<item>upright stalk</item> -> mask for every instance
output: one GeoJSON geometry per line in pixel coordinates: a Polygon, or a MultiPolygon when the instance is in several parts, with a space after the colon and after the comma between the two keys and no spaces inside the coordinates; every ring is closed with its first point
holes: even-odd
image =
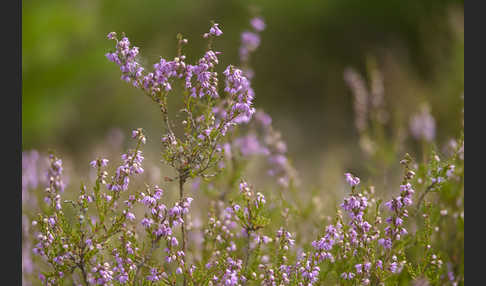
{"type": "MultiPolygon", "coordinates": [[[[184,268],[186,268],[186,260],[185,258],[187,254],[186,251],[186,242],[185,215],[186,214],[182,213],[182,219],[183,221],[181,225],[182,241],[182,250],[184,254],[183,258],[182,259],[184,263],[184,268]]],[[[182,203],[184,196],[184,191],[183,187],[186,179],[184,175],[182,173],[179,177],[179,186],[180,202],[182,203]]],[[[185,273],[184,272],[183,279],[183,285],[185,286],[187,285],[187,281],[185,273]]]]}
{"type": "Polygon", "coordinates": [[[84,262],[81,262],[79,265],[79,267],[82,273],[82,277],[83,279],[84,285],[88,286],[89,284],[87,278],[87,274],[84,267],[84,262]]]}
{"type": "Polygon", "coordinates": [[[250,230],[247,229],[247,238],[245,252],[244,272],[245,273],[246,273],[248,265],[248,264],[250,257],[250,230]]]}

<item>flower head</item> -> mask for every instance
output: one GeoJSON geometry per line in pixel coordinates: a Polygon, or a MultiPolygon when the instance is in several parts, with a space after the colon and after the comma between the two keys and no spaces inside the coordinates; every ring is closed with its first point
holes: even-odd
{"type": "Polygon", "coordinates": [[[256,18],[252,18],[250,22],[252,27],[257,31],[260,32],[264,30],[266,26],[266,25],[264,21],[261,17],[254,17],[256,18]]]}
{"type": "Polygon", "coordinates": [[[360,179],[358,177],[354,176],[353,175],[349,173],[345,173],[346,180],[351,187],[355,187],[356,186],[360,183],[360,179]]]}

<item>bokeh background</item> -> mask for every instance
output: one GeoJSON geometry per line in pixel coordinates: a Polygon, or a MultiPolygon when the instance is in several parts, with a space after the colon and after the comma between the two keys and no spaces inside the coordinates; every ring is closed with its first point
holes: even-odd
{"type": "MultiPolygon", "coordinates": [[[[259,50],[252,56],[252,65],[256,75],[252,83],[256,93],[255,106],[263,109],[273,117],[274,127],[280,130],[288,144],[289,153],[305,184],[316,185],[332,180],[342,180],[342,169],[350,169],[365,177],[364,157],[358,145],[358,134],[355,127],[351,92],[343,79],[344,68],[352,66],[366,77],[366,65],[370,58],[375,59],[384,76],[385,95],[388,107],[406,116],[418,110],[420,102],[428,102],[437,123],[437,141],[439,145],[458,135],[461,126],[462,98],[464,87],[464,1],[440,0],[381,0],[367,1],[353,0],[253,1],[219,0],[177,1],[155,0],[134,1],[94,0],[54,0],[42,1],[24,0],[22,7],[22,146],[24,150],[34,149],[43,150],[52,149],[87,162],[86,150],[91,150],[115,128],[125,132],[138,127],[146,128],[148,138],[154,141],[147,147],[156,150],[161,127],[159,112],[140,92],[121,81],[118,68],[103,56],[113,45],[105,37],[110,31],[125,32],[135,46],[139,46],[145,63],[153,63],[161,56],[169,58],[176,54],[176,35],[179,31],[189,39],[187,54],[195,58],[203,53],[206,44],[201,35],[207,31],[211,20],[219,22],[224,34],[216,43],[216,50],[223,51],[220,67],[237,63],[241,32],[249,27],[249,19],[254,15],[261,15],[267,23],[259,50]]],[[[419,149],[411,141],[410,150],[420,155],[419,149]]]]}

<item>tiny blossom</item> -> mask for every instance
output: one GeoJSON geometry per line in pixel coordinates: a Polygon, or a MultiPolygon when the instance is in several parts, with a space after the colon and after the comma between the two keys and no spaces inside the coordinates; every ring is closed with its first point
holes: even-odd
{"type": "Polygon", "coordinates": [[[142,219],[141,223],[144,227],[148,228],[149,227],[153,224],[153,220],[149,218],[145,218],[143,219],[142,219]]]}
{"type": "Polygon", "coordinates": [[[256,17],[251,19],[251,25],[256,31],[260,32],[264,30],[266,25],[263,19],[259,17],[256,17]]]}
{"type": "Polygon", "coordinates": [[[389,267],[390,267],[390,271],[393,273],[396,273],[398,270],[398,263],[396,262],[392,262],[389,267]]]}
{"type": "Polygon", "coordinates": [[[454,173],[455,167],[454,165],[450,165],[447,170],[446,172],[446,176],[449,178],[452,177],[453,173],[454,173]]]}
{"type": "Polygon", "coordinates": [[[116,33],[114,32],[110,32],[109,34],[108,32],[107,38],[111,40],[115,38],[116,37],[116,33]]]}
{"type": "Polygon", "coordinates": [[[378,243],[381,245],[386,249],[390,249],[392,245],[392,243],[390,239],[384,239],[382,238],[378,240],[378,243]]]}
{"type": "Polygon", "coordinates": [[[90,165],[94,168],[98,167],[98,166],[102,167],[106,167],[109,161],[108,159],[96,159],[98,160],[94,160],[90,162],[90,165]]]}
{"type": "Polygon", "coordinates": [[[128,275],[124,274],[122,276],[121,274],[118,278],[118,281],[123,284],[127,282],[129,279],[128,275]]]}
{"type": "Polygon", "coordinates": [[[259,192],[255,195],[257,196],[256,201],[257,206],[262,205],[264,205],[266,202],[264,195],[259,192]]]}
{"type": "Polygon", "coordinates": [[[376,267],[382,269],[383,267],[383,262],[380,260],[379,259],[376,263],[376,267]]]}
{"type": "Polygon", "coordinates": [[[360,179],[357,177],[356,177],[349,173],[345,173],[346,180],[351,187],[354,187],[360,183],[360,179]]]}
{"type": "Polygon", "coordinates": [[[135,215],[133,213],[129,212],[128,213],[127,211],[126,216],[127,219],[132,221],[135,220],[135,215]]]}
{"type": "Polygon", "coordinates": [[[179,244],[177,238],[176,237],[172,237],[170,241],[171,241],[171,245],[173,246],[177,246],[179,244]]]}
{"type": "Polygon", "coordinates": [[[364,269],[367,273],[371,268],[371,262],[366,262],[364,265],[364,269]]]}
{"type": "Polygon", "coordinates": [[[209,33],[204,34],[205,39],[206,38],[210,36],[208,35],[217,36],[215,37],[222,35],[223,33],[219,27],[219,24],[215,23],[214,23],[212,27],[210,29],[209,33]]]}
{"type": "Polygon", "coordinates": [[[150,271],[150,275],[146,277],[148,281],[154,281],[152,282],[159,281],[161,277],[160,276],[158,270],[154,268],[153,267],[150,271]]]}
{"type": "Polygon", "coordinates": [[[250,189],[251,191],[249,184],[247,182],[243,181],[239,184],[239,186],[240,192],[244,194],[249,195],[250,193],[250,189]]]}

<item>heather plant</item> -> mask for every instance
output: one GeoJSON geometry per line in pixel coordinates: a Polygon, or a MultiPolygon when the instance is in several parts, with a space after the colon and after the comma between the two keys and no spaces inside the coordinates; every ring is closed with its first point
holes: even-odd
{"type": "MultiPolygon", "coordinates": [[[[23,264],[24,284],[55,285],[403,285],[426,283],[433,285],[464,285],[464,135],[449,145],[449,155],[442,155],[436,150],[420,162],[392,148],[403,169],[400,183],[388,192],[379,192],[371,182],[348,172],[341,178],[347,185],[344,196],[330,219],[319,224],[315,236],[299,232],[295,225],[305,222],[298,210],[301,203],[298,175],[291,163],[282,134],[273,128],[270,115],[252,106],[255,95],[250,83],[255,73],[251,70],[250,57],[260,44],[260,32],[266,28],[263,19],[257,16],[250,21],[252,29],[241,35],[240,66],[228,65],[222,74],[224,87],[219,86],[220,76],[216,70],[219,52],[214,51],[215,40],[223,34],[221,27],[215,22],[203,36],[208,42],[208,48],[196,63],[188,63],[182,49],[189,42],[181,35],[177,36],[177,56],[171,60],[161,59],[150,69],[140,64],[139,49],[132,46],[125,35],[107,34],[116,47],[105,56],[120,68],[122,79],[146,95],[162,113],[161,161],[172,169],[174,175],[167,175],[157,184],[139,182],[145,172],[143,147],[151,138],[141,128],[131,131],[131,148],[122,154],[118,163],[112,158],[99,157],[88,163],[96,175],[87,183],[67,183],[63,160],[54,152],[44,155],[32,151],[23,153],[23,264]],[[275,188],[264,188],[249,181],[245,175],[248,161],[261,156],[265,158],[265,171],[275,188]],[[32,195],[41,185],[45,190],[39,198],[32,195]],[[192,198],[187,187],[190,180],[195,191],[192,198]],[[178,192],[177,199],[173,200],[169,192],[178,192]]],[[[384,120],[377,112],[384,112],[379,75],[376,71],[373,89],[373,120],[384,120]]],[[[357,73],[348,70],[346,78],[355,89],[355,96],[366,102],[365,88],[357,73]]],[[[357,128],[366,134],[365,113],[357,116],[357,128]]]]}

